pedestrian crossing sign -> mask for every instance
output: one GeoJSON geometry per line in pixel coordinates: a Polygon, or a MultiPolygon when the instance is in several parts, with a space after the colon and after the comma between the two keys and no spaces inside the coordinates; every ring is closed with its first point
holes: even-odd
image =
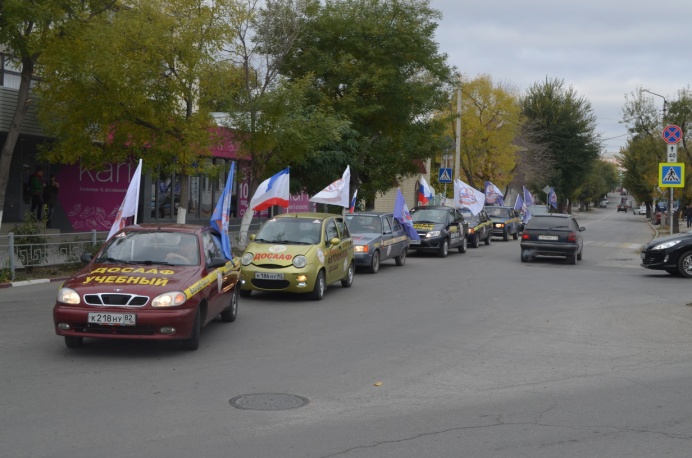
{"type": "Polygon", "coordinates": [[[659,163],[659,187],[684,187],[685,163],[659,163]]]}
{"type": "Polygon", "coordinates": [[[441,183],[452,183],[452,168],[440,168],[439,171],[438,178],[438,182],[441,183]]]}

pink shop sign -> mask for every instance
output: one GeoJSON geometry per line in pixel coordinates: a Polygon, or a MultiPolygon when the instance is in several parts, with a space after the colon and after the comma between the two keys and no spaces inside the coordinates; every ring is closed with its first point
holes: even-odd
{"type": "Polygon", "coordinates": [[[123,200],[132,176],[136,168],[136,163],[107,163],[103,171],[94,171],[85,169],[79,164],[62,166],[56,177],[60,184],[59,201],[67,216],[74,231],[78,232],[95,230],[100,231],[109,231],[120,206],[123,200]]]}

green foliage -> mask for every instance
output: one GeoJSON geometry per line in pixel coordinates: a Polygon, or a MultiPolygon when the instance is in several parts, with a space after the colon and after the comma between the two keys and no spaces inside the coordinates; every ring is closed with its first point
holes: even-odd
{"type": "Polygon", "coordinates": [[[47,262],[47,255],[48,251],[43,226],[39,224],[34,213],[27,211],[24,215],[23,224],[13,226],[15,250],[15,254],[25,265],[29,270],[38,264],[43,264],[47,262]]]}
{"type": "MultiPolygon", "coordinates": [[[[348,132],[338,141],[329,144],[319,152],[339,157],[339,162],[347,161],[351,168],[353,188],[358,187],[360,196],[368,200],[391,188],[398,176],[412,175],[418,171],[416,161],[431,157],[440,150],[440,139],[445,127],[445,120],[434,118],[432,113],[443,110],[447,103],[447,89],[452,73],[433,38],[440,12],[430,8],[428,1],[384,2],[376,0],[329,0],[323,3],[313,2],[306,11],[308,19],[281,69],[291,82],[307,78],[310,83],[310,104],[331,107],[337,117],[349,121],[353,133],[348,132]]],[[[305,167],[318,166],[325,161],[314,155],[303,160],[305,167]]],[[[338,177],[344,169],[336,175],[324,173],[324,186],[338,177]]]]}
{"type": "Polygon", "coordinates": [[[547,145],[549,154],[554,160],[555,174],[553,183],[536,183],[540,185],[552,185],[560,198],[574,199],[588,176],[595,162],[599,158],[600,140],[596,130],[596,117],[589,102],[584,97],[578,97],[573,88],[565,88],[563,81],[546,79],[541,85],[537,83],[530,87],[522,102],[522,111],[527,120],[537,127],[533,134],[535,141],[547,145]]]}

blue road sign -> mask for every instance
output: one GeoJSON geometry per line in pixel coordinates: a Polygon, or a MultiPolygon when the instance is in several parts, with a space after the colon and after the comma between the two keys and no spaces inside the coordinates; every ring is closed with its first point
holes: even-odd
{"type": "Polygon", "coordinates": [[[684,187],[684,163],[659,163],[659,187],[684,187]]]}
{"type": "Polygon", "coordinates": [[[663,138],[666,143],[671,144],[676,144],[680,142],[682,138],[682,131],[680,127],[676,125],[669,125],[664,128],[662,134],[663,138]]]}
{"type": "Polygon", "coordinates": [[[438,178],[438,182],[441,183],[452,183],[452,168],[440,168],[439,171],[438,178]]]}

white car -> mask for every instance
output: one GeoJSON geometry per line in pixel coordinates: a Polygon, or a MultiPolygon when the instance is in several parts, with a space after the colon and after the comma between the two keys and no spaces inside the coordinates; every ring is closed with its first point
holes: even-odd
{"type": "Polygon", "coordinates": [[[646,206],[642,204],[642,205],[633,209],[633,213],[636,214],[642,215],[646,215],[646,206]]]}

